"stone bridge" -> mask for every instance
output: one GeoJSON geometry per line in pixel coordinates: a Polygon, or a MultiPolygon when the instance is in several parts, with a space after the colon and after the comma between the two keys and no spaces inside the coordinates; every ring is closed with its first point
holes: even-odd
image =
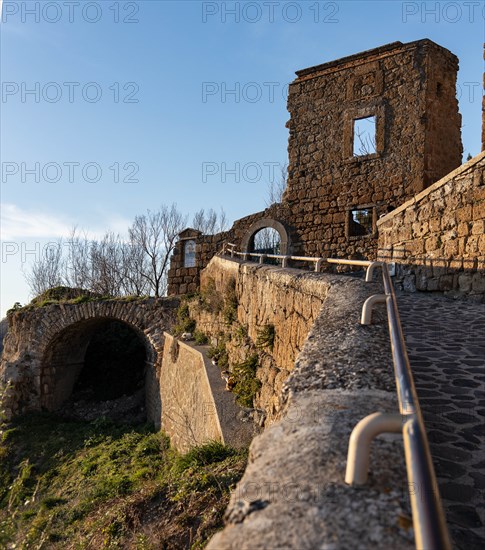
{"type": "Polygon", "coordinates": [[[160,393],[158,381],[163,353],[164,331],[172,326],[178,304],[176,299],[160,298],[133,300],[125,299],[90,301],[82,303],[59,303],[41,307],[29,306],[10,315],[8,333],[5,339],[0,370],[0,382],[4,387],[3,405],[7,418],[31,410],[55,410],[71,395],[75,383],[83,368],[86,352],[93,337],[115,321],[130,330],[144,349],[144,363],[145,393],[147,418],[159,427],[161,415],[160,393]]]}

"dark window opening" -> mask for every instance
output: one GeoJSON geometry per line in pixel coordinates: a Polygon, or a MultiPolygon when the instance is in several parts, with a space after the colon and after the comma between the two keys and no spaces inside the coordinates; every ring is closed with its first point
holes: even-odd
{"type": "Polygon", "coordinates": [[[369,117],[354,119],[353,122],[353,156],[356,157],[369,155],[377,153],[376,142],[376,116],[369,116],[369,117]]]}
{"type": "Polygon", "coordinates": [[[184,242],[184,267],[187,268],[196,267],[196,244],[195,240],[189,240],[184,242]]]}
{"type": "Polygon", "coordinates": [[[374,232],[374,208],[365,208],[363,209],[357,209],[349,211],[349,236],[361,236],[372,235],[374,232]]]}
{"type": "Polygon", "coordinates": [[[80,395],[86,400],[101,401],[116,399],[123,396],[130,395],[143,388],[146,353],[145,347],[139,336],[128,326],[118,321],[110,321],[98,329],[91,339],[85,354],[84,366],[73,389],[73,396],[80,395]]]}

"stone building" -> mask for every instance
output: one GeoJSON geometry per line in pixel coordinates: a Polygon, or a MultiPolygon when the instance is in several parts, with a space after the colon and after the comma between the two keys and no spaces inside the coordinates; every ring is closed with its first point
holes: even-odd
{"type": "Polygon", "coordinates": [[[242,251],[252,251],[255,234],[267,226],[279,232],[282,254],[321,257],[347,257],[374,259],[377,253],[377,220],[458,167],[462,161],[461,122],[456,95],[457,57],[431,40],[425,39],[405,44],[398,42],[296,72],[297,78],[290,84],[288,101],[289,159],[287,187],[282,202],[256,214],[237,220],[228,232],[210,236],[184,232],[173,256],[169,277],[169,294],[182,294],[198,287],[200,271],[222,247],[224,242],[232,242],[242,251]],[[189,240],[196,244],[195,265],[186,265],[185,245],[189,240]]]}

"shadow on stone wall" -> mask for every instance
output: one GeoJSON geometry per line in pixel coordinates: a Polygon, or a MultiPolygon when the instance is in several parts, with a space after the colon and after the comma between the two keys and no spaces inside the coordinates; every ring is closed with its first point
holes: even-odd
{"type": "MultiPolygon", "coordinates": [[[[410,292],[422,291],[431,292],[441,292],[453,298],[467,298],[479,302],[485,302],[485,269],[477,269],[475,260],[458,260],[464,266],[454,268],[449,266],[449,260],[442,258],[422,258],[421,262],[409,263],[399,262],[399,252],[395,249],[392,257],[386,260],[396,262],[396,274],[394,280],[395,288],[410,292]]],[[[379,259],[386,261],[385,255],[380,253],[379,259]]]]}

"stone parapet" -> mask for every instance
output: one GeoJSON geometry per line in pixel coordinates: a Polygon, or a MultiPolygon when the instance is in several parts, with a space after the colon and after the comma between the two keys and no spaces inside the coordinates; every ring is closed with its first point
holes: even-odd
{"type": "Polygon", "coordinates": [[[396,284],[406,290],[438,291],[452,293],[456,296],[470,296],[477,300],[485,300],[485,153],[481,153],[395,210],[378,221],[379,237],[378,259],[397,263],[396,284]]]}
{"type": "Polygon", "coordinates": [[[407,490],[403,445],[400,437],[393,435],[379,436],[372,444],[369,484],[359,489],[344,484],[347,450],[350,434],[355,424],[368,414],[378,411],[395,413],[398,409],[392,370],[390,348],[384,311],[376,310],[372,326],[359,325],[360,310],[363,302],[370,294],[380,290],[377,284],[365,285],[363,281],[340,276],[333,279],[327,292],[324,306],[314,325],[283,389],[284,407],[281,420],[272,425],[252,442],[247,470],[234,492],[225,516],[227,526],[210,541],[208,550],[265,550],[269,548],[281,548],[298,550],[358,548],[366,549],[383,548],[414,549],[407,490]]]}

